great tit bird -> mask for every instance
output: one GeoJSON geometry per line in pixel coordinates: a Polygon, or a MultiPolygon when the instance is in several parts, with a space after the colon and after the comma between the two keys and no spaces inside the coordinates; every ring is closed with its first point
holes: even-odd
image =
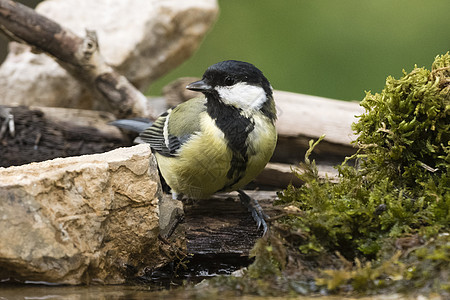
{"type": "Polygon", "coordinates": [[[203,93],[200,97],[191,99],[170,109],[158,117],[149,128],[144,124],[127,120],[117,121],[113,125],[139,131],[141,140],[150,144],[155,155],[162,176],[171,189],[174,198],[181,194],[194,199],[205,199],[217,192],[238,191],[241,201],[248,207],[257,223],[267,230],[267,226],[264,220],[265,216],[257,202],[240,190],[261,172],[273,154],[278,136],[275,129],[276,111],[271,85],[262,72],[250,63],[232,60],[215,63],[206,70],[201,80],[189,84],[186,88],[203,93]]]}

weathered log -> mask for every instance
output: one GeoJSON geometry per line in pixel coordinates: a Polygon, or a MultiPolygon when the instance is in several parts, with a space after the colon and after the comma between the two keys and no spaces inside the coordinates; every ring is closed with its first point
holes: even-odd
{"type": "Polygon", "coordinates": [[[0,111],[9,111],[13,121],[5,123],[5,114],[0,114],[0,166],[4,167],[42,161],[59,157],[64,157],[105,152],[113,149],[131,144],[129,138],[123,135],[117,128],[105,124],[115,119],[111,113],[95,111],[59,108],[31,107],[10,107],[0,106],[0,111]],[[10,123],[14,124],[13,133],[8,128],[10,123]]]}
{"type": "Polygon", "coordinates": [[[145,96],[138,90],[123,76],[118,73],[107,64],[99,52],[97,37],[95,31],[86,31],[86,37],[82,38],[55,22],[37,13],[32,9],[14,1],[0,0],[0,31],[13,40],[30,45],[35,51],[47,53],[55,58],[57,62],[71,74],[96,92],[97,96],[105,100],[110,106],[113,113],[120,118],[139,116],[140,117],[153,117],[145,96]]]}
{"type": "Polygon", "coordinates": [[[316,140],[321,136],[325,134],[325,139],[314,149],[313,158],[317,158],[324,163],[331,164],[341,163],[344,157],[352,154],[358,149],[350,143],[356,138],[351,128],[351,124],[357,120],[356,116],[362,114],[363,108],[356,102],[342,101],[313,96],[274,90],[274,95],[278,112],[277,129],[279,137],[276,151],[273,158],[274,162],[295,163],[304,160],[304,155],[309,146],[309,142],[312,138],[316,140]]]}
{"type": "MultiPolygon", "coordinates": [[[[303,171],[297,165],[293,164],[289,164],[269,162],[261,173],[255,178],[254,182],[257,186],[266,187],[269,189],[284,188],[291,184],[295,186],[301,186],[304,182],[299,179],[294,173],[294,171],[300,173],[303,171]]],[[[321,162],[323,164],[318,164],[317,166],[319,173],[319,178],[328,178],[333,181],[338,176],[338,172],[333,166],[324,164],[322,160],[321,162]]]]}

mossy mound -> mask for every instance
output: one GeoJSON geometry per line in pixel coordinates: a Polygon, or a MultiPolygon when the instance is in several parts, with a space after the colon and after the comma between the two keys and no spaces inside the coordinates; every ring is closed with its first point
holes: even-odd
{"type": "Polygon", "coordinates": [[[319,141],[310,144],[310,149],[295,174],[307,184],[299,188],[291,186],[279,194],[280,199],[276,204],[285,214],[273,222],[269,234],[258,242],[254,249],[255,261],[242,278],[218,278],[210,284],[217,283],[221,286],[238,286],[244,291],[262,294],[297,293],[357,293],[368,294],[394,292],[438,293],[448,296],[450,292],[449,276],[450,264],[450,175],[450,54],[436,57],[431,71],[417,67],[399,79],[388,77],[383,91],[379,94],[368,93],[361,103],[366,111],[352,127],[358,135],[356,142],[360,151],[337,168],[340,174],[338,183],[320,179],[314,161],[309,161],[309,155],[319,141]]]}

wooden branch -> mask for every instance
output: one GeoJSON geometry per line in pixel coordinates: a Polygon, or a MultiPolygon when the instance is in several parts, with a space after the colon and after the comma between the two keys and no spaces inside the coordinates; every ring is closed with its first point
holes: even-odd
{"type": "Polygon", "coordinates": [[[123,146],[128,146],[131,142],[128,138],[124,137],[120,131],[113,126],[106,125],[107,121],[112,121],[115,117],[110,113],[84,110],[61,108],[33,107],[29,108],[23,107],[10,107],[0,106],[0,167],[6,167],[62,157],[105,152],[123,146]],[[13,119],[14,128],[6,128],[9,124],[4,120],[10,115],[13,119]]]}
{"type": "Polygon", "coordinates": [[[274,96],[277,107],[278,113],[277,129],[279,136],[290,137],[296,138],[300,136],[312,138],[316,139],[325,133],[326,136],[323,142],[326,142],[347,147],[352,147],[351,143],[356,137],[351,128],[351,124],[357,120],[356,116],[360,115],[365,111],[357,102],[343,101],[314,96],[275,90],[274,96]]]}
{"type": "Polygon", "coordinates": [[[278,112],[278,119],[276,124],[278,135],[278,144],[271,161],[295,164],[304,160],[305,151],[309,148],[309,141],[312,139],[317,140],[320,136],[325,134],[325,138],[314,150],[312,157],[319,164],[333,165],[340,164],[346,156],[350,156],[357,151],[357,147],[350,143],[357,138],[351,128],[351,124],[357,121],[356,116],[361,115],[364,110],[357,102],[342,101],[307,95],[275,90],[274,96],[278,112]]]}
{"type": "Polygon", "coordinates": [[[82,38],[51,20],[37,13],[32,9],[13,1],[5,0],[0,0],[0,30],[8,37],[13,40],[30,45],[33,50],[43,52],[51,56],[66,70],[108,103],[115,116],[119,118],[135,117],[136,116],[153,118],[145,96],[130,83],[126,78],[115,71],[112,67],[108,65],[100,54],[97,37],[94,31],[87,31],[86,37],[82,38]]]}

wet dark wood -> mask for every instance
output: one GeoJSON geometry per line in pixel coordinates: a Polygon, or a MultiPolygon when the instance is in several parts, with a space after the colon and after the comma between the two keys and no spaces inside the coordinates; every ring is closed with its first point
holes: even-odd
{"type": "MultiPolygon", "coordinates": [[[[247,256],[258,238],[262,236],[262,229],[258,229],[250,213],[241,203],[237,194],[233,193],[228,196],[224,194],[215,196],[210,199],[204,200],[196,200],[184,204],[184,210],[185,214],[184,223],[186,234],[187,251],[189,254],[200,255],[214,254],[219,255],[238,255],[247,256]]],[[[276,192],[252,192],[250,191],[246,194],[257,199],[267,214],[273,214],[271,204],[276,196],[276,192]]]]}
{"type": "MultiPolygon", "coordinates": [[[[115,119],[111,113],[58,108],[42,108],[10,107],[10,113],[14,119],[14,136],[9,132],[9,128],[5,129],[0,137],[0,167],[6,167],[51,159],[59,157],[64,157],[105,152],[123,146],[128,146],[131,142],[115,127],[106,125],[107,122],[115,119]]],[[[0,127],[6,128],[4,123],[5,116],[0,113],[0,127]]],[[[4,112],[7,107],[0,105],[0,110],[4,112]]]]}

